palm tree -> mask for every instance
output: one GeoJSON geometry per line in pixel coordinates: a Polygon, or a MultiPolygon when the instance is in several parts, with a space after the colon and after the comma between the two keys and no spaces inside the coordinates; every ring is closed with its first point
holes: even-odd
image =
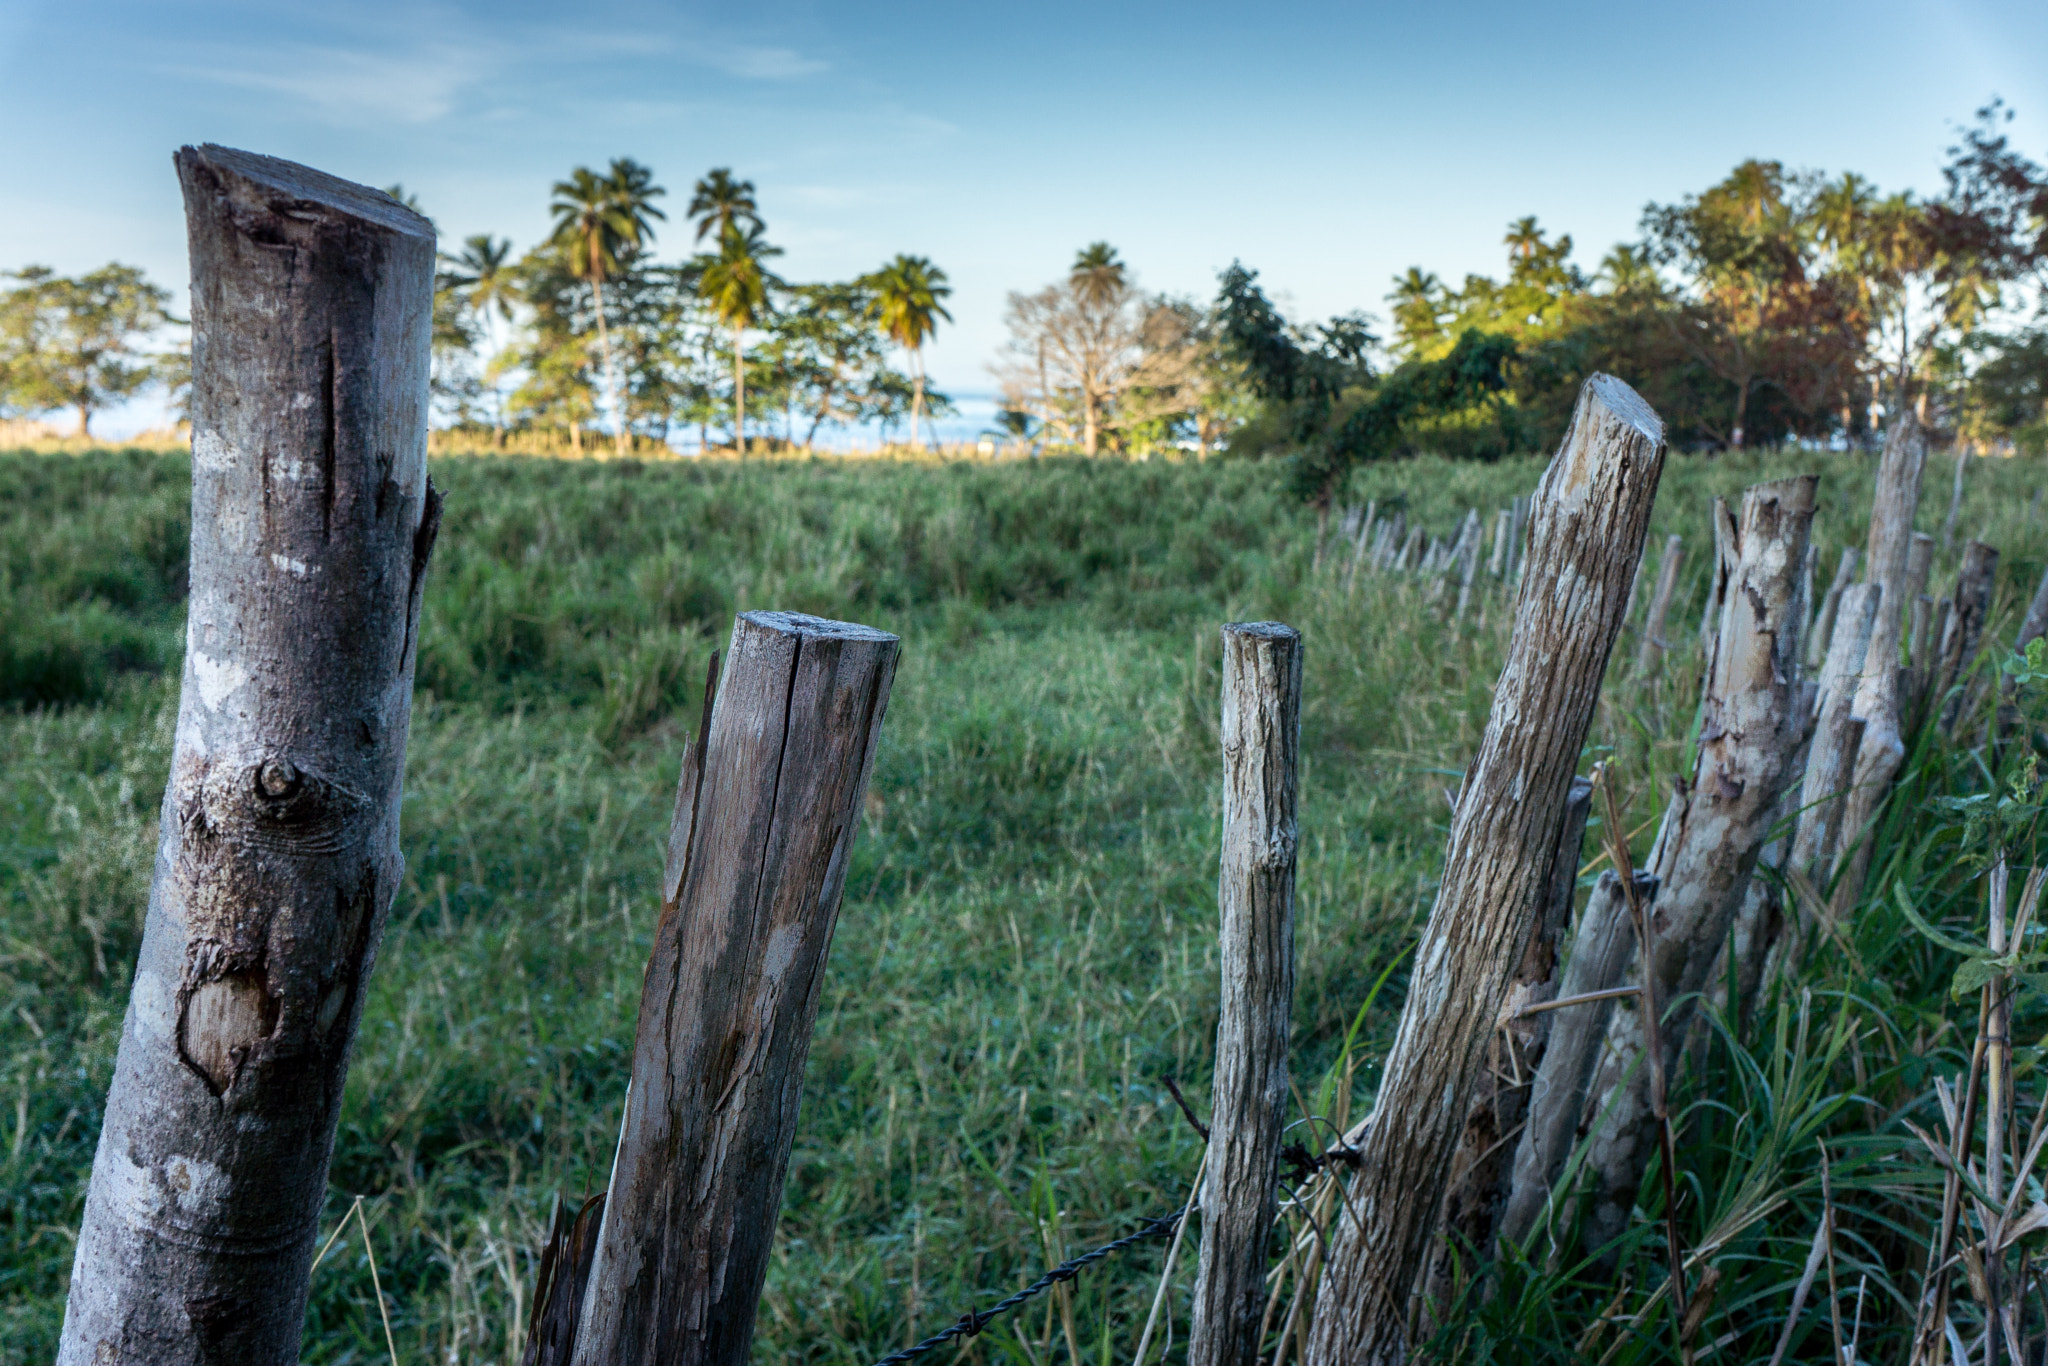
{"type": "Polygon", "coordinates": [[[725,233],[743,223],[757,230],[763,228],[752,182],[735,180],[730,168],[715,168],[696,183],[687,213],[689,218],[697,224],[695,240],[701,242],[708,235],[722,241],[725,233]]]}
{"type": "Polygon", "coordinates": [[[1080,250],[1070,271],[1070,282],[1083,300],[1092,306],[1099,307],[1118,298],[1127,286],[1126,265],[1118,257],[1114,248],[1106,242],[1098,241],[1080,250]]]}
{"type": "Polygon", "coordinates": [[[945,272],[923,257],[900,254],[894,260],[862,281],[874,294],[869,313],[887,335],[911,355],[914,383],[911,413],[911,445],[919,448],[919,424],[924,405],[925,375],[921,352],[923,344],[935,333],[938,319],[953,320],[941,301],[952,293],[945,272]]]}
{"type": "Polygon", "coordinates": [[[624,454],[628,439],[623,402],[618,390],[604,307],[603,282],[655,237],[651,220],[665,220],[665,214],[651,203],[666,191],[652,182],[652,172],[628,157],[613,160],[609,175],[601,176],[586,167],[576,167],[568,180],[555,183],[550,211],[557,217],[552,239],[569,252],[573,274],[591,284],[606,382],[613,392],[617,417],[616,449],[624,454]]]}
{"type": "MultiPolygon", "coordinates": [[[[486,233],[467,237],[460,253],[440,255],[444,269],[439,286],[446,289],[483,324],[491,351],[497,351],[494,322],[510,322],[519,294],[517,273],[511,259],[512,245],[509,239],[497,239],[486,233]]],[[[495,400],[494,431],[496,441],[503,443],[502,398],[488,363],[485,373],[495,400]]]]}
{"type": "Polygon", "coordinates": [[[745,382],[744,365],[744,331],[758,323],[769,311],[771,291],[783,283],[765,267],[764,261],[782,254],[782,250],[765,242],[760,224],[743,231],[733,222],[722,229],[717,254],[699,260],[698,293],[732,334],[735,395],[734,440],[739,452],[744,453],[745,382]]]}
{"type": "Polygon", "coordinates": [[[1632,296],[1654,294],[1660,286],[1648,244],[1616,244],[1601,262],[1599,275],[1614,296],[1632,296]]]}
{"type": "Polygon", "coordinates": [[[1545,246],[1544,232],[1538,225],[1538,219],[1534,215],[1524,217],[1511,224],[1502,242],[1510,249],[1511,258],[1530,259],[1545,246]]]}
{"type": "Polygon", "coordinates": [[[1444,307],[1442,283],[1437,276],[1412,265],[1403,275],[1396,277],[1393,290],[1385,297],[1393,306],[1392,313],[1401,349],[1411,357],[1419,357],[1441,337],[1444,307]]]}

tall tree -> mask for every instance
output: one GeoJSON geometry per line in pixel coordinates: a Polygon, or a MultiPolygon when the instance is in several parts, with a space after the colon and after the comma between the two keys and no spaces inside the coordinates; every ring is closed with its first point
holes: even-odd
{"type": "Polygon", "coordinates": [[[745,332],[763,321],[771,311],[773,291],[784,283],[767,268],[766,261],[782,254],[782,250],[767,243],[758,223],[743,231],[735,221],[722,228],[717,253],[701,259],[698,292],[732,336],[734,392],[734,440],[737,451],[745,452],[745,332]]]}
{"type": "Polygon", "coordinates": [[[938,320],[953,320],[941,301],[952,294],[945,272],[923,257],[902,254],[863,281],[872,294],[872,317],[890,339],[903,348],[911,358],[914,389],[911,411],[911,445],[920,446],[919,423],[923,413],[926,383],[921,347],[935,332],[938,320]]]}
{"type": "Polygon", "coordinates": [[[708,236],[720,241],[730,230],[763,229],[765,225],[760,217],[753,182],[735,179],[730,168],[715,168],[695,184],[687,214],[696,225],[695,240],[700,243],[708,236]]]}
{"type": "Polygon", "coordinates": [[[603,293],[605,278],[615,275],[654,238],[653,222],[667,217],[651,201],[667,192],[652,182],[652,171],[627,157],[612,161],[608,174],[601,176],[586,167],[577,167],[567,180],[555,183],[550,211],[555,217],[554,240],[570,249],[574,272],[591,287],[603,368],[617,417],[616,448],[623,454],[629,438],[611,350],[603,293]]]}
{"type": "MultiPolygon", "coordinates": [[[[437,305],[444,294],[460,306],[472,324],[484,334],[483,340],[492,357],[487,360],[482,387],[488,387],[492,395],[491,418],[495,437],[502,443],[504,406],[491,369],[498,351],[497,327],[511,322],[519,296],[518,273],[513,262],[511,241],[477,233],[466,239],[460,252],[440,254],[441,269],[437,281],[437,305]]],[[[441,328],[437,322],[437,346],[441,328]]]]}
{"type": "Polygon", "coordinates": [[[69,408],[78,418],[77,436],[89,437],[92,414],[139,391],[156,377],[151,358],[140,349],[145,339],[168,319],[165,308],[170,296],[136,268],[115,263],[77,277],[63,277],[46,267],[31,266],[13,275],[18,285],[0,294],[0,405],[30,412],[69,408]]]}

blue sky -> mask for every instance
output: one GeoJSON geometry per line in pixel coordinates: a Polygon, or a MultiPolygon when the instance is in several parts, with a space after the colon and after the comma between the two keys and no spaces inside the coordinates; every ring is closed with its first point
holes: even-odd
{"type": "MultiPolygon", "coordinates": [[[[179,143],[211,140],[287,157],[372,184],[405,183],[452,239],[487,230],[528,245],[545,231],[547,187],[572,166],[629,154],[655,167],[678,220],[692,180],[716,164],[752,179],[791,278],[844,278],[903,250],[932,256],[954,279],[954,318],[929,357],[935,382],[960,394],[989,390],[1005,292],[1050,282],[1086,241],[1111,240],[1150,289],[1207,295],[1217,270],[1240,257],[1300,316],[1382,307],[1390,277],[1414,263],[1448,278],[1500,270],[1505,223],[1525,213],[1574,236],[1583,264],[1633,233],[1643,204],[1700,189],[1748,155],[1868,175],[1887,188],[1933,189],[1954,126],[1995,93],[2019,111],[2015,139],[2036,158],[2048,157],[2048,4],[1985,0],[1691,5],[1082,4],[766,3],[730,5],[459,3],[109,3],[0,0],[0,270],[40,262],[71,272],[119,258],[182,287],[184,236],[170,154],[179,143]]],[[[656,249],[682,255],[689,230],[671,225],[656,249]]]]}

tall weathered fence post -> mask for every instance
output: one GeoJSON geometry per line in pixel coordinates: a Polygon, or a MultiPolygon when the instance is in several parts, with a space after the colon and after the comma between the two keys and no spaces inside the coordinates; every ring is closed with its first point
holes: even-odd
{"type": "Polygon", "coordinates": [[[207,145],[178,151],[193,275],[191,588],[180,705],[147,920],[84,1212],[58,1360],[66,1365],[296,1362],[309,1272],[350,1051],[386,913],[401,876],[399,809],[422,581],[440,510],[424,468],[434,244],[432,225],[385,194],[282,161],[207,145]]]}
{"type": "Polygon", "coordinates": [[[1278,622],[1228,624],[1223,629],[1222,741],[1224,772],[1220,905],[1221,996],[1207,1172],[1201,1196],[1202,1229],[1188,1366],[1256,1366],[1266,1252],[1276,1208],[1275,1185],[1288,1084],[1287,1057],[1293,984],[1293,900],[1296,862],[1299,719],[1303,651],[1300,633],[1278,622]]]}
{"type": "Polygon", "coordinates": [[[1663,425],[1645,402],[1620,380],[1597,374],[1583,386],[1570,429],[1539,487],[1511,642],[1482,742],[1454,815],[1439,896],[1419,948],[1401,1021],[1333,1241],[1332,1260],[1318,1293],[1307,1366],[1390,1366],[1406,1358],[1410,1301],[1436,1222],[1451,1156],[1508,987],[1549,888],[1551,858],[1643,542],[1664,459],[1663,425]]]}
{"type": "Polygon", "coordinates": [[[554,1294],[583,1294],[570,1361],[589,1366],[739,1366],[747,1359],[793,1137],[827,952],[897,658],[898,638],[867,627],[782,612],[750,612],[738,618],[705,733],[685,754],[662,886],[664,903],[644,982],[625,1118],[588,1280],[558,1277],[554,1294]]]}

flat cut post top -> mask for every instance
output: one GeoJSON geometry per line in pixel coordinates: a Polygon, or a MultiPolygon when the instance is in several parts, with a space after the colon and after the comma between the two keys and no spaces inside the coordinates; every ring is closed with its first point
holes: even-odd
{"type": "Polygon", "coordinates": [[[341,213],[398,234],[433,240],[436,234],[432,222],[381,190],[351,182],[297,163],[210,143],[180,148],[176,158],[181,163],[191,159],[275,195],[282,201],[267,205],[272,211],[291,216],[295,208],[309,218],[324,210],[341,213]]]}
{"type": "Polygon", "coordinates": [[[800,613],[770,610],[759,610],[741,613],[742,619],[770,630],[801,637],[876,642],[896,642],[899,638],[891,633],[860,624],[833,620],[800,613]]]}
{"type": "Polygon", "coordinates": [[[1636,429],[1652,442],[1662,442],[1664,434],[1663,423],[1656,413],[1636,391],[1623,381],[1604,373],[1597,373],[1586,382],[1593,397],[1617,419],[1636,429]]]}
{"type": "Polygon", "coordinates": [[[1273,621],[1228,623],[1223,629],[1230,634],[1281,640],[1297,639],[1301,635],[1298,630],[1284,623],[1273,621]]]}

